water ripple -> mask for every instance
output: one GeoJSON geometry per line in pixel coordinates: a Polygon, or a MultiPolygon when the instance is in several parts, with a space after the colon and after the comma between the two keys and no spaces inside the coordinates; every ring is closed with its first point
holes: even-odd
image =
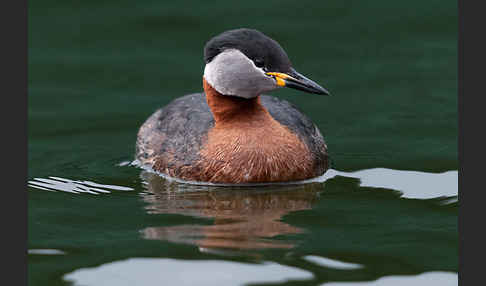
{"type": "Polygon", "coordinates": [[[148,172],[155,173],[169,181],[188,185],[234,187],[283,186],[299,185],[313,183],[323,183],[337,176],[352,177],[360,180],[360,186],[365,187],[383,188],[396,190],[400,192],[402,198],[415,199],[428,199],[444,197],[449,199],[441,203],[448,204],[458,202],[458,170],[452,170],[440,173],[423,172],[419,171],[399,170],[384,168],[375,168],[367,169],[351,172],[347,172],[329,169],[321,176],[305,180],[298,181],[284,182],[256,183],[234,184],[213,183],[193,181],[187,181],[171,177],[159,172],[156,172],[148,166],[142,165],[139,161],[135,160],[129,164],[138,167],[148,172]]]}
{"type": "Polygon", "coordinates": [[[122,186],[101,184],[90,181],[84,181],[72,180],[64,178],[50,176],[48,179],[42,178],[35,178],[32,180],[28,181],[28,186],[34,188],[41,190],[52,191],[54,192],[59,191],[77,194],[83,193],[94,194],[94,195],[111,193],[111,191],[130,191],[134,190],[133,188],[122,186]]]}
{"type": "Polygon", "coordinates": [[[386,286],[390,285],[397,286],[406,286],[410,285],[419,286],[432,286],[436,285],[445,286],[449,286],[458,285],[458,275],[457,273],[438,271],[429,272],[423,273],[419,275],[406,275],[386,276],[374,281],[366,282],[339,282],[325,283],[320,286],[386,286]]]}

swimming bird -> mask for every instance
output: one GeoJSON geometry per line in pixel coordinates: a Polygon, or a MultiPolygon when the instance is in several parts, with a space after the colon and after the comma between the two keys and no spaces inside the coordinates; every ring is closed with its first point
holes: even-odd
{"type": "Polygon", "coordinates": [[[226,31],[210,39],[204,47],[204,57],[205,65],[202,83],[205,92],[190,94],[177,98],[164,107],[157,110],[143,123],[138,132],[136,146],[136,158],[140,164],[163,174],[182,180],[232,184],[298,181],[322,175],[328,168],[328,153],[326,144],[321,133],[315,124],[292,104],[287,101],[263,94],[283,87],[287,87],[314,94],[329,95],[327,90],[298,72],[293,68],[288,56],[279,43],[257,30],[242,28],[226,31]]]}

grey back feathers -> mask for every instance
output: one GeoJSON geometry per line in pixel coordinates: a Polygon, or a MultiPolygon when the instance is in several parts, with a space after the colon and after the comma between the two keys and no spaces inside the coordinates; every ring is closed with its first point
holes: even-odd
{"type": "MultiPolygon", "coordinates": [[[[172,159],[168,162],[169,168],[176,170],[173,176],[177,176],[177,170],[194,164],[199,158],[199,152],[203,147],[208,132],[214,125],[214,119],[205,98],[205,93],[188,94],[176,99],[166,106],[160,109],[146,120],[139,132],[136,153],[136,157],[143,164],[152,162],[156,156],[161,154],[172,159]]],[[[273,118],[296,134],[307,145],[314,159],[316,176],[321,174],[328,168],[328,157],[324,140],[318,129],[310,119],[289,102],[273,97],[263,95],[261,99],[262,104],[269,112],[273,118]]]]}

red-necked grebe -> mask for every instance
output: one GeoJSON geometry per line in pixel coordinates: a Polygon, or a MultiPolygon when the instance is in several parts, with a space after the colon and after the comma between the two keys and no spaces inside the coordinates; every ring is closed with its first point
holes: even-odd
{"type": "Polygon", "coordinates": [[[247,29],[237,29],[221,33],[207,42],[204,51],[205,68],[203,78],[204,93],[189,94],[176,99],[150,116],[141,127],[138,133],[136,148],[136,157],[140,163],[169,176],[185,180],[218,183],[251,183],[297,181],[322,175],[328,168],[328,158],[327,147],[321,134],[311,120],[286,101],[261,94],[283,87],[288,87],[315,94],[330,95],[325,89],[294,70],[286,53],[277,42],[257,30],[247,29]]]}

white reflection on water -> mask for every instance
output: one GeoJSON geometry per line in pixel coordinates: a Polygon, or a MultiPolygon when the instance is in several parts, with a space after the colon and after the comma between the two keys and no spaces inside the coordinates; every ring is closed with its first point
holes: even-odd
{"type": "Polygon", "coordinates": [[[315,264],[329,268],[344,270],[352,270],[356,269],[363,268],[363,265],[359,264],[349,263],[336,260],[328,258],[312,255],[309,255],[304,257],[302,257],[306,260],[315,264]]]}
{"type": "Polygon", "coordinates": [[[250,283],[280,283],[292,280],[307,280],[313,278],[313,273],[293,267],[282,265],[272,262],[266,262],[259,264],[254,264],[215,260],[184,260],[164,258],[130,258],[130,259],[108,263],[97,267],[80,269],[63,276],[64,280],[71,281],[76,285],[130,286],[137,285],[174,285],[183,286],[190,285],[207,286],[219,286],[246,285],[250,283]]]}
{"type": "Polygon", "coordinates": [[[47,179],[43,178],[35,178],[32,180],[28,181],[28,186],[34,188],[42,190],[51,191],[59,191],[77,194],[82,193],[87,193],[97,195],[103,193],[111,193],[112,190],[121,191],[132,191],[133,188],[121,186],[101,184],[90,181],[80,181],[51,176],[47,179]]]}
{"type": "Polygon", "coordinates": [[[351,177],[360,179],[360,186],[365,187],[386,188],[400,191],[403,198],[420,199],[428,199],[440,197],[449,197],[458,195],[458,171],[449,171],[441,173],[433,173],[414,171],[407,171],[382,168],[375,168],[371,169],[367,169],[354,172],[345,172],[337,171],[332,169],[327,171],[323,176],[310,180],[316,182],[325,181],[336,176],[340,176],[351,177]]]}
{"type": "Polygon", "coordinates": [[[395,286],[407,286],[411,285],[416,286],[449,286],[458,285],[458,273],[449,272],[435,271],[433,272],[429,272],[423,273],[419,275],[401,276],[386,276],[374,281],[358,282],[334,282],[321,284],[321,286],[388,286],[392,285],[395,286]]]}
{"type": "Polygon", "coordinates": [[[62,255],[66,254],[65,252],[60,250],[54,249],[29,249],[28,252],[28,254],[37,255],[62,255]]]}
{"type": "MultiPolygon", "coordinates": [[[[245,285],[253,283],[282,283],[293,280],[310,280],[314,278],[312,273],[304,270],[267,261],[259,264],[253,264],[219,260],[184,260],[165,258],[131,258],[125,260],[112,262],[91,268],[82,268],[64,275],[63,279],[72,282],[74,286],[79,285],[89,286],[94,285],[114,286],[135,285],[176,285],[180,286],[193,285],[196,280],[198,286],[222,286],[245,285]]],[[[402,286],[408,285],[421,286],[447,286],[458,285],[458,274],[453,272],[435,271],[423,273],[419,275],[399,275],[382,277],[374,281],[344,282],[326,282],[320,286],[402,286]]]]}

